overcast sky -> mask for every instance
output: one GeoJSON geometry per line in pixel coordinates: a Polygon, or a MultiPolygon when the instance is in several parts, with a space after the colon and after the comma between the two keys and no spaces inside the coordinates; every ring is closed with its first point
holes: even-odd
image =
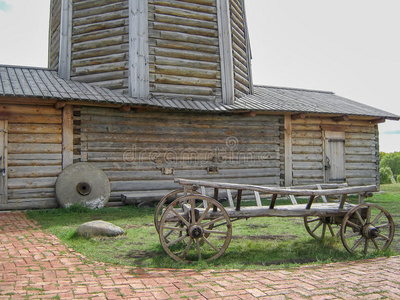
{"type": "MultiPolygon", "coordinates": [[[[341,96],[357,101],[400,115],[400,97],[398,91],[400,87],[400,0],[330,0],[246,0],[247,15],[253,58],[252,62],[254,83],[258,84],[332,91],[341,96]]],[[[47,67],[47,47],[49,15],[49,0],[0,0],[0,64],[47,67]]],[[[380,126],[380,150],[387,152],[400,151],[400,122],[388,121],[380,126]]]]}

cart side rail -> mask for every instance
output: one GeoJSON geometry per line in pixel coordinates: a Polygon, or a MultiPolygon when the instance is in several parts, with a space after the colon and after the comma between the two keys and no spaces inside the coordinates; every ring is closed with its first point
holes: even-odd
{"type": "Polygon", "coordinates": [[[304,196],[323,196],[348,194],[362,194],[370,192],[376,192],[377,188],[375,185],[363,186],[343,187],[317,190],[288,187],[271,187],[252,185],[242,184],[228,183],[194,180],[181,179],[177,178],[174,182],[184,186],[200,187],[203,186],[209,188],[238,190],[255,191],[260,193],[267,194],[289,195],[304,196]]]}

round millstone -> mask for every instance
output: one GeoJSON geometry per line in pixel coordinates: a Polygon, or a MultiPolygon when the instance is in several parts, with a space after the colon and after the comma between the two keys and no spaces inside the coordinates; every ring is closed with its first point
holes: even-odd
{"type": "Polygon", "coordinates": [[[78,204],[93,209],[102,208],[109,201],[111,190],[109,180],[106,174],[101,169],[94,165],[86,162],[80,162],[71,165],[64,169],[58,176],[55,187],[56,197],[61,207],[68,207],[74,204],[78,204]]]}

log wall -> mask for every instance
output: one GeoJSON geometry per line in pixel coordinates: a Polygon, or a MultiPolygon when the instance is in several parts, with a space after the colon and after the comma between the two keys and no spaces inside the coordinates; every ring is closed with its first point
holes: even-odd
{"type": "Polygon", "coordinates": [[[82,107],[80,114],[80,124],[75,126],[75,132],[80,131],[80,150],[75,152],[81,159],[95,164],[105,171],[111,182],[112,192],[112,200],[119,200],[122,192],[166,191],[178,187],[172,182],[175,177],[224,181],[226,182],[271,185],[280,185],[282,172],[280,159],[282,154],[283,120],[282,116],[265,116],[247,117],[151,112],[146,113],[124,112],[113,109],[82,107]]]}
{"type": "Polygon", "coordinates": [[[216,0],[173,1],[175,0],[149,0],[149,31],[150,93],[156,96],[179,99],[196,100],[221,100],[221,81],[217,16],[216,0]]]}
{"type": "MultiPolygon", "coordinates": [[[[166,0],[148,0],[148,39],[144,39],[148,46],[148,72],[146,68],[150,96],[189,100],[222,101],[220,43],[216,0],[192,0],[188,1],[166,0]]],[[[119,91],[127,94],[131,93],[129,81],[131,75],[129,71],[130,26],[129,13],[129,0],[72,0],[72,9],[71,66],[68,65],[69,75],[72,80],[89,83],[119,91]]],[[[248,39],[243,0],[229,0],[232,51],[233,69],[233,83],[236,98],[251,92],[251,76],[248,39]]],[[[60,22],[61,0],[52,0],[50,23],[49,67],[58,68],[60,41],[60,22]]],[[[131,39],[135,39],[133,34],[131,39]]]]}
{"type": "Polygon", "coordinates": [[[293,179],[293,185],[300,185],[318,182],[324,182],[324,160],[323,129],[320,127],[326,125],[339,127],[339,129],[345,132],[345,158],[346,180],[349,185],[372,185],[379,184],[379,146],[377,125],[372,125],[367,122],[361,121],[346,121],[338,123],[329,119],[313,118],[292,120],[292,157],[293,179]]]}
{"type": "Polygon", "coordinates": [[[0,209],[50,208],[58,206],[55,199],[54,186],[58,174],[62,171],[62,130],[61,121],[62,123],[61,111],[48,106],[30,106],[2,105],[0,109],[2,115],[8,119],[8,166],[7,170],[8,182],[8,200],[6,204],[0,204],[0,209]]]}
{"type": "Polygon", "coordinates": [[[116,90],[127,92],[128,86],[128,52],[129,44],[128,29],[129,25],[128,14],[128,0],[73,0],[72,43],[72,48],[71,79],[82,82],[86,82],[116,90]]]}
{"type": "Polygon", "coordinates": [[[231,29],[232,33],[232,47],[233,55],[234,77],[235,96],[240,97],[251,93],[251,85],[250,52],[244,4],[244,0],[230,0],[231,29]]]}
{"type": "Polygon", "coordinates": [[[60,38],[60,33],[61,11],[61,0],[52,0],[50,6],[50,16],[49,39],[48,62],[49,68],[54,70],[58,69],[59,58],[60,38]]]}

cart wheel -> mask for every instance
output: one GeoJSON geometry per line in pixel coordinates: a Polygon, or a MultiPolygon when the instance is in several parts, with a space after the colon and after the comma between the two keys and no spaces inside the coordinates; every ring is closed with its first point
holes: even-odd
{"type": "MultiPolygon", "coordinates": [[[[154,222],[156,230],[159,232],[159,224],[163,210],[163,209],[167,207],[167,205],[185,194],[185,193],[184,189],[178,189],[169,193],[161,199],[156,208],[154,218],[154,222]]],[[[197,192],[192,190],[192,194],[200,194],[197,192]]]]}
{"type": "Polygon", "coordinates": [[[211,260],[216,259],[224,253],[230,242],[232,235],[232,226],[229,216],[223,206],[218,202],[211,198],[199,195],[187,195],[179,198],[169,204],[162,216],[159,225],[159,237],[163,248],[174,260],[186,262],[200,260],[211,260]],[[203,206],[203,202],[205,207],[199,210],[199,206],[203,206]],[[202,204],[196,206],[200,200],[202,204]]]}
{"type": "Polygon", "coordinates": [[[342,223],[341,232],[341,236],[342,242],[347,251],[351,253],[372,253],[376,251],[382,251],[388,248],[393,240],[395,227],[391,215],[384,209],[374,204],[362,204],[351,209],[345,216],[342,223]]]}
{"type": "Polygon", "coordinates": [[[304,216],[304,224],[307,231],[313,238],[320,239],[324,238],[328,236],[339,237],[340,233],[340,227],[335,221],[334,217],[329,217],[309,216],[304,216]]]}

